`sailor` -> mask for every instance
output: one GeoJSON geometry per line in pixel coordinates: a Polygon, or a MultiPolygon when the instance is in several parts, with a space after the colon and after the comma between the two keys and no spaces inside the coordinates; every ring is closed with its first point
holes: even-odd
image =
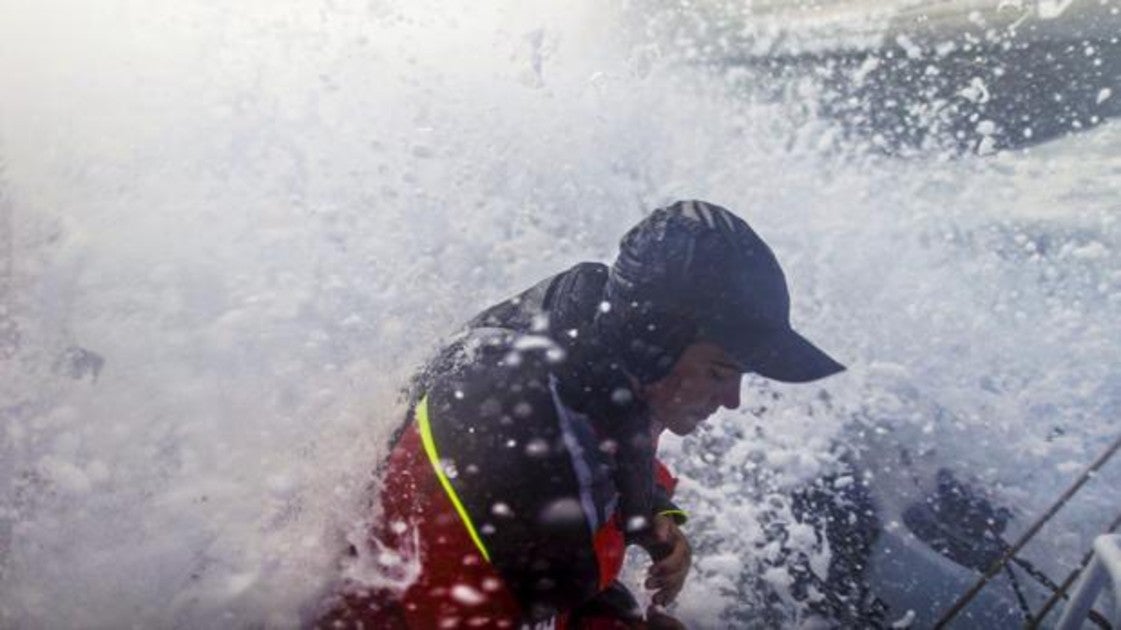
{"type": "Polygon", "coordinates": [[[333,598],[319,622],[322,627],[411,628],[514,628],[532,624],[561,628],[624,628],[675,627],[676,622],[660,609],[678,595],[689,571],[692,552],[682,529],[687,516],[671,500],[675,479],[655,458],[658,436],[664,431],[686,436],[718,409],[739,407],[742,374],[752,372],[778,381],[805,382],[826,377],[845,368],[791,329],[786,279],[772,251],[744,221],[724,208],[701,201],[683,201],[654,211],[625,234],[614,264],[581,263],[481,313],[418,376],[410,411],[381,470],[380,512],[367,549],[384,584],[399,581],[399,587],[349,583],[333,598]],[[652,558],[644,586],[653,591],[646,614],[618,579],[627,545],[642,547],[652,558]]]}

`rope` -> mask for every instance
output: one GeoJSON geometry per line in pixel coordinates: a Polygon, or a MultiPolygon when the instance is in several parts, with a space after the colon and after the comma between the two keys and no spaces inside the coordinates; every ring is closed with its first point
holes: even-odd
{"type": "Polygon", "coordinates": [[[1022,615],[1023,614],[1025,622],[1030,623],[1032,619],[1031,609],[1020,585],[1012,569],[1012,565],[1005,565],[1004,569],[1010,581],[1019,604],[1022,615]]]}
{"type": "Polygon", "coordinates": [[[1059,585],[1054,582],[1045,574],[1029,562],[1018,557],[1014,557],[1010,560],[1018,565],[1030,576],[1036,579],[1036,581],[1049,589],[1052,593],[1058,589],[1059,585]]]}
{"type": "MultiPolygon", "coordinates": [[[[1033,623],[1029,626],[1029,630],[1036,630],[1060,599],[1069,599],[1067,592],[1088,564],[1094,553],[1092,549],[1084,555],[1079,564],[1067,577],[1035,616],[1033,623]]],[[[1112,533],[1121,527],[1121,514],[1119,514],[1109,526],[1105,532],[1107,534],[1112,533]]]]}
{"type": "Polygon", "coordinates": [[[1079,477],[1025,533],[993,563],[986,573],[941,616],[934,626],[936,630],[943,628],[965,607],[996,574],[1000,572],[1010,559],[1037,534],[1044,524],[1052,518],[1069,500],[1121,447],[1121,436],[1119,436],[1079,477]]]}

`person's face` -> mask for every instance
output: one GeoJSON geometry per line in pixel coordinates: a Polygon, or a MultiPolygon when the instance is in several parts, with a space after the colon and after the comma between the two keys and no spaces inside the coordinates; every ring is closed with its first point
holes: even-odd
{"type": "Polygon", "coordinates": [[[642,387],[641,396],[650,408],[654,421],[675,434],[683,436],[694,431],[699,424],[722,407],[735,410],[739,406],[742,375],[742,369],[725,351],[715,344],[707,342],[699,342],[688,346],[670,372],[664,378],[642,387]]]}

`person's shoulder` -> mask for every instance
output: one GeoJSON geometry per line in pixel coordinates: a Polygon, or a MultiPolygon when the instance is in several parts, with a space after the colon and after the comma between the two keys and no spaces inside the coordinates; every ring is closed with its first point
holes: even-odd
{"type": "Polygon", "coordinates": [[[426,391],[430,404],[448,411],[458,410],[467,411],[473,416],[488,415],[494,412],[526,414],[527,409],[538,410],[543,404],[546,409],[551,392],[550,381],[553,367],[564,360],[564,351],[545,333],[522,333],[500,328],[477,328],[468,330],[448,348],[428,375],[426,391]]]}
{"type": "Polygon", "coordinates": [[[548,391],[551,375],[573,352],[576,330],[581,328],[599,303],[608,268],[601,263],[581,262],[566,270],[542,281],[515,297],[489,308],[471,320],[425,367],[414,381],[409,396],[414,401],[427,394],[431,402],[439,398],[457,407],[472,403],[480,396],[488,406],[496,399],[521,399],[548,391]]]}

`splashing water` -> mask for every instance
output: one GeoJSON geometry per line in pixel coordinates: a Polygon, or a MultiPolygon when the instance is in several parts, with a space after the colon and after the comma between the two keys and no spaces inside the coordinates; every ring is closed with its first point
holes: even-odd
{"type": "MultiPolygon", "coordinates": [[[[666,445],[680,471],[699,564],[681,602],[681,615],[704,628],[750,618],[765,604],[752,585],[783,586],[782,564],[766,563],[765,523],[782,491],[831,469],[835,442],[881,442],[964,472],[1017,509],[1012,529],[1024,527],[1116,431],[1121,392],[1116,325],[1121,307],[1118,205],[1121,133],[1111,125],[1031,149],[957,161],[933,153],[902,161],[848,146],[836,123],[815,115],[813,85],[794,83],[780,99],[745,88],[741,70],[679,63],[694,56],[675,42],[650,37],[624,8],[592,3],[323,2],[179,3],[41,3],[0,19],[0,272],[0,625],[19,627],[125,627],[297,626],[337,576],[338,555],[366,518],[372,469],[403,412],[397,391],[443,336],[482,307],[580,259],[610,259],[617,239],[643,212],[672,199],[699,196],[735,209],[770,241],[790,277],[796,325],[850,365],[849,373],[809,388],[748,385],[744,410],[722,414],[702,435],[666,445]]],[[[1028,555],[1057,574],[1070,567],[1115,510],[1120,466],[1113,466],[1042,535],[1028,555]]],[[[819,565],[829,554],[807,531],[793,541],[819,565]]]]}

